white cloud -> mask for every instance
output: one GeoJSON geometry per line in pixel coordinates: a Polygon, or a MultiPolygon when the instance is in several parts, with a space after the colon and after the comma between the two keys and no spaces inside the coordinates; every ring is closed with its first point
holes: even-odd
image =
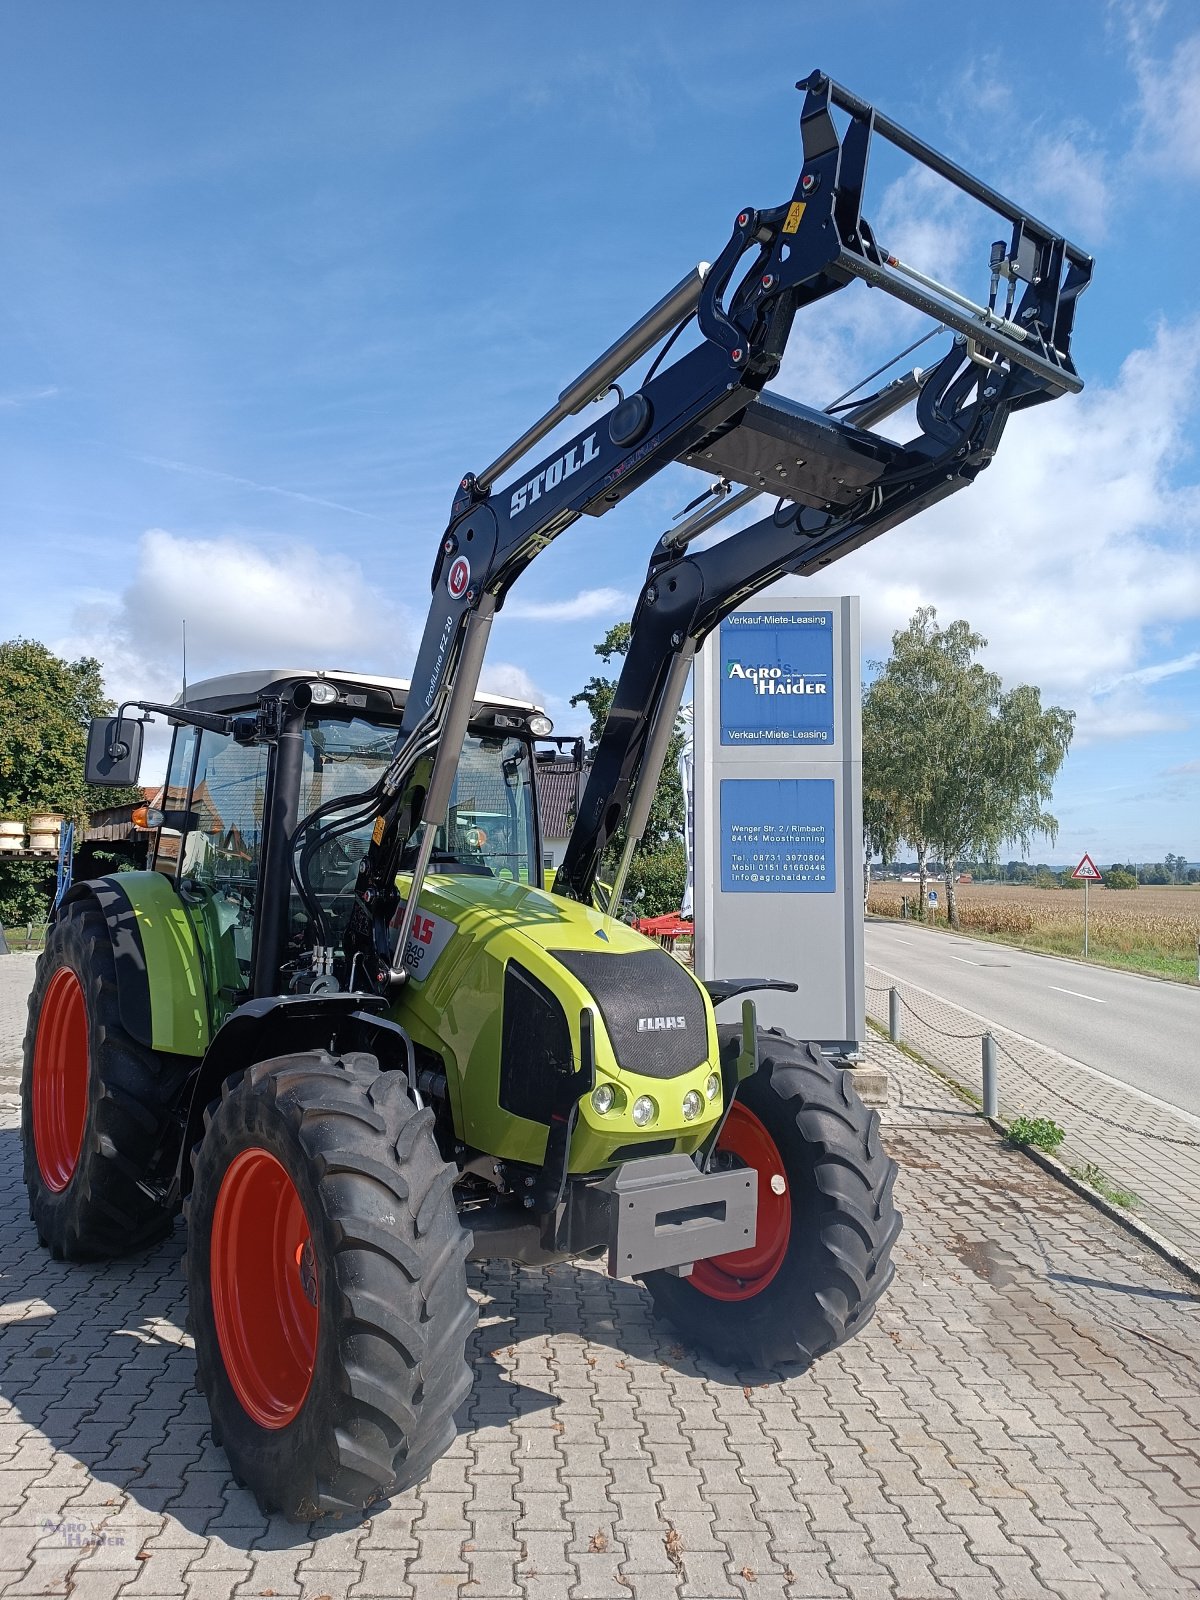
{"type": "Polygon", "coordinates": [[[1167,11],[1168,0],[1108,0],[1109,25],[1124,35],[1130,47],[1137,51],[1144,51],[1147,41],[1167,11]]]}
{"type": "Polygon", "coordinates": [[[1027,179],[1029,196],[1046,209],[1048,223],[1079,239],[1086,248],[1107,236],[1109,218],[1112,213],[1112,189],[1107,173],[1112,161],[1083,130],[1046,134],[1035,143],[1027,179]]]}
{"type": "Polygon", "coordinates": [[[1155,673],[1143,665],[1147,647],[1200,620],[1200,493],[1195,486],[1176,487],[1175,477],[1194,418],[1196,376],[1200,368],[1200,323],[1161,328],[1150,347],[1131,352],[1111,386],[1091,385],[1080,397],[1059,399],[1012,418],[992,466],[972,486],[883,537],[815,581],[788,580],[791,591],[835,590],[861,593],[865,656],[886,656],[891,632],[905,624],[917,604],[933,603],[944,622],[961,615],[989,638],[988,662],[1009,681],[1036,682],[1049,699],[1078,711],[1080,741],[1180,727],[1180,713],[1144,699],[1155,673]]]}
{"type": "MultiPolygon", "coordinates": [[[[53,646],[70,657],[91,653],[103,663],[107,690],[117,700],[136,697],[168,703],[178,693],[181,681],[183,625],[186,619],[189,681],[238,669],[282,667],[343,668],[405,677],[413,662],[421,624],[368,581],[359,566],[340,555],[334,561],[310,546],[269,544],[243,536],[193,539],[155,528],[138,541],[131,582],[117,594],[96,592],[73,612],[68,634],[53,646]]],[[[501,661],[486,663],[481,682],[491,692],[542,703],[544,698],[523,668],[501,661]]],[[[158,777],[167,735],[159,722],[148,739],[148,782],[158,777]]]]}
{"type": "MultiPolygon", "coordinates": [[[[771,386],[818,408],[829,403],[877,367],[881,356],[889,356],[922,335],[936,334],[937,324],[889,293],[854,283],[797,318],[778,381],[771,386]]],[[[950,183],[931,170],[908,161],[902,175],[875,192],[869,186],[863,209],[881,247],[908,265],[967,296],[982,302],[989,287],[988,244],[994,233],[982,224],[983,213],[950,183]]],[[[926,367],[946,353],[950,336],[942,334],[861,387],[864,395],[916,365],[926,367]]],[[[883,431],[898,438],[903,433],[904,413],[883,424],[883,431]]]]}
{"type": "Polygon", "coordinates": [[[1144,50],[1140,33],[1134,40],[1135,70],[1140,92],[1140,152],[1143,159],[1162,161],[1172,175],[1200,176],[1200,32],[1182,40],[1167,61],[1156,60],[1144,50]]]}
{"type": "MultiPolygon", "coordinates": [[[[408,616],[368,586],[360,569],[340,556],[334,563],[313,548],[289,542],[286,546],[269,545],[244,536],[194,539],[152,528],[138,542],[130,581],[120,593],[97,593],[75,609],[67,637],[55,644],[65,655],[92,654],[103,663],[108,691],[117,700],[136,697],[169,702],[180,691],[183,631],[186,620],[189,681],[236,669],[279,666],[350,667],[403,673],[412,662],[414,635],[408,616]]],[[[149,747],[160,751],[165,737],[160,725],[149,747]]]]}
{"type": "Polygon", "coordinates": [[[538,689],[529,675],[520,667],[511,663],[498,661],[485,663],[480,680],[481,691],[537,704],[544,705],[545,697],[538,689]]]}
{"type": "Polygon", "coordinates": [[[970,205],[961,190],[930,168],[914,163],[904,175],[890,184],[867,211],[881,246],[908,264],[952,286],[966,265],[970,238],[970,205]]]}
{"type": "Polygon", "coordinates": [[[264,484],[256,480],[176,460],[142,454],[135,457],[139,461],[169,472],[212,480],[261,493],[337,511],[374,521],[381,520],[372,513],[308,493],[275,485],[264,484]]]}
{"type": "Polygon", "coordinates": [[[298,660],[333,665],[376,656],[387,642],[392,660],[411,660],[413,636],[408,618],[366,581],[358,564],[289,541],[284,547],[254,542],[245,536],[191,539],[156,528],[141,537],[134,577],[121,596],[112,631],[150,659],[178,658],[182,619],[187,618],[189,652],[198,664],[258,661],[268,664],[298,660]]]}
{"type": "Polygon", "coordinates": [[[52,385],[33,390],[0,394],[0,409],[21,409],[30,404],[56,397],[60,391],[58,387],[52,385]]]}
{"type": "Polygon", "coordinates": [[[1093,692],[1097,695],[1108,694],[1121,685],[1130,684],[1141,686],[1151,685],[1172,676],[1188,672],[1200,665],[1200,651],[1193,651],[1173,660],[1152,664],[1133,670],[1107,682],[1095,685],[1093,692]]]}
{"type": "Polygon", "coordinates": [[[576,595],[557,600],[543,601],[509,600],[505,605],[503,614],[512,619],[554,622],[568,622],[621,613],[627,613],[633,608],[634,596],[609,586],[579,591],[576,595]]]}

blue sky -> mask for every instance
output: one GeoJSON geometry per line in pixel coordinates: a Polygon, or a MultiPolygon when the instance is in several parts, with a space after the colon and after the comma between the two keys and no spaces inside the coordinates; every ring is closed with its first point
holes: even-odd
{"type": "MultiPolygon", "coordinates": [[[[428,574],[457,478],[498,454],[591,359],[698,260],[714,258],[739,207],[787,199],[799,168],[796,79],[818,65],[1094,249],[1098,274],[1080,309],[1075,352],[1089,389],[1018,420],[977,486],[830,570],[818,588],[862,595],[865,657],[879,656],[918,603],[967,619],[989,638],[989,663],[1078,712],[1080,730],[1055,795],[1062,832],[1050,859],[1200,856],[1200,463],[1196,456],[1200,327],[1194,288],[1200,179],[1200,12],[1191,4],[1012,3],[989,19],[955,4],[846,0],[837,8],[716,3],[419,7],[390,4],[44,3],[0,10],[0,636],[22,633],[102,658],[113,693],[165,693],[176,683],[181,618],[187,616],[190,674],[298,660],[406,672],[428,603],[428,574]]],[[[597,665],[590,646],[629,609],[652,540],[703,481],[675,467],[606,519],[577,523],[524,577],[495,626],[487,679],[545,702],[563,732],[583,724],[566,702],[597,665]]],[[[858,285],[797,322],[780,389],[821,405],[924,328],[858,285]]],[[[977,295],[986,288],[986,234],[909,171],[879,163],[868,213],[900,253],[977,295]]]]}

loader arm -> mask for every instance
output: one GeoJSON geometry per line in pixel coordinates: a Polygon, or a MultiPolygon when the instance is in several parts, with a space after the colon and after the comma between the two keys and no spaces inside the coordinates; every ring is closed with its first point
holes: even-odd
{"type": "MultiPolygon", "coordinates": [[[[837,559],[968,485],[990,463],[1009,412],[1037,396],[1035,381],[1021,370],[1002,376],[971,372],[972,362],[956,348],[921,384],[917,417],[937,415],[937,434],[925,434],[905,447],[861,507],[840,515],[782,502],[766,517],[704,549],[688,551],[688,530],[669,530],[657,544],[633,614],[629,644],[569,841],[554,883],[554,892],[588,902],[608,844],[623,825],[628,824],[623,854],[609,890],[614,912],[634,850],[641,837],[674,727],[692,658],[709,633],[739,604],[787,574],[814,575],[837,559]]],[[[702,532],[759,496],[748,489],[702,517],[702,532]]],[[[902,404],[907,390],[898,390],[895,398],[902,404]]]]}
{"type": "Polygon", "coordinates": [[[346,947],[361,978],[381,992],[406,978],[401,960],[438,827],[445,815],[493,616],[514,582],[540,551],[582,515],[601,516],[669,463],[681,462],[779,495],[792,504],[723,546],[689,557],[665,540],[652,563],[614,709],[558,890],[583,897],[645,762],[648,732],[686,676],[681,660],[728,609],[784,572],[812,572],[969,481],[989,459],[1009,410],[1082,388],[1069,351],[1076,298],[1091,277],[1091,257],[819,72],[802,82],[802,164],[791,199],[770,209],[742,209],[716,262],[691,273],[561,394],[557,403],[481,473],[464,476],[431,574],[432,600],[392,761],[375,790],[321,807],[300,823],[294,838],[297,884],[305,894],[305,863],[322,841],[374,821],[372,842],[361,867],[346,947]],[[796,313],[860,278],[937,318],[958,341],[920,393],[918,438],[903,446],[868,426],[891,408],[890,398],[834,417],[762,392],[781,362],[796,313]],[[870,145],[880,135],[1006,219],[1012,238],[992,247],[990,302],[977,303],[900,262],[877,241],[861,210],[870,145]],[[661,369],[665,347],[636,392],[625,397],[615,383],[623,372],[695,315],[703,342],[661,369]],[[552,429],[614,388],[618,402],[549,456],[499,483],[552,429]],[[398,914],[397,869],[406,844],[413,850],[408,905],[398,914]],[[1000,281],[1006,284],[1006,305],[995,309],[1000,281]],[[839,133],[833,107],[848,119],[839,133]]]}

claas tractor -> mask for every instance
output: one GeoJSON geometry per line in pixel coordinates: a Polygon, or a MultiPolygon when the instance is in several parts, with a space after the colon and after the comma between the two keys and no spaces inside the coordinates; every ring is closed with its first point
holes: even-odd
{"type": "Polygon", "coordinates": [[[1082,388],[1070,351],[1076,303],[1093,269],[1085,252],[819,72],[802,83],[801,167],[790,198],[740,211],[714,263],[694,270],[593,363],[516,442],[458,485],[433,565],[429,614],[409,680],[313,668],[253,670],[189,685],[173,704],[131,700],[88,730],[89,780],[126,785],[137,775],[146,720],[166,717],[174,732],[148,869],[72,885],[59,904],[31,994],[22,1097],[25,1175],[36,1233],[57,1258],[107,1257],[165,1236],[183,1208],[191,1332],[214,1435],[264,1507],[300,1519],[362,1507],[421,1480],[448,1445],[473,1376],[464,1356],[475,1318],[466,1261],[593,1261],[642,1284],[685,1341],[723,1364],[773,1368],[813,1361],[864,1327],[892,1275],[894,1166],[845,1069],[814,1044],[757,1028],[753,995],[770,973],[704,981],[616,916],[631,855],[642,835],[695,650],[738,603],[787,574],[808,575],[971,483],[993,457],[1009,414],[1082,388]],[[538,738],[552,731],[540,708],[480,691],[489,625],[521,573],[552,540],[611,511],[671,462],[707,475],[701,496],[653,546],[608,720],[597,742],[562,865],[545,887],[534,777],[538,738]],[[771,390],[795,317],[860,279],[936,322],[937,358],[859,399],[818,409],[771,390]],[[868,151],[880,138],[1005,221],[976,300],[896,257],[864,215],[868,151]],[[711,530],[765,493],[768,512],[723,538],[711,530]],[[575,434],[542,441],[582,412],[575,434]],[[902,412],[900,440],[879,426],[902,412]]]}

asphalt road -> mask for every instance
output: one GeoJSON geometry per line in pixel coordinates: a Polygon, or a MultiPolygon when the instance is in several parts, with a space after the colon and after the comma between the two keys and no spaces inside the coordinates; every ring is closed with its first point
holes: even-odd
{"type": "Polygon", "coordinates": [[[905,923],[867,921],[866,958],[872,966],[1037,1041],[1193,1115],[1200,1116],[1200,989],[1026,952],[905,923]]]}

